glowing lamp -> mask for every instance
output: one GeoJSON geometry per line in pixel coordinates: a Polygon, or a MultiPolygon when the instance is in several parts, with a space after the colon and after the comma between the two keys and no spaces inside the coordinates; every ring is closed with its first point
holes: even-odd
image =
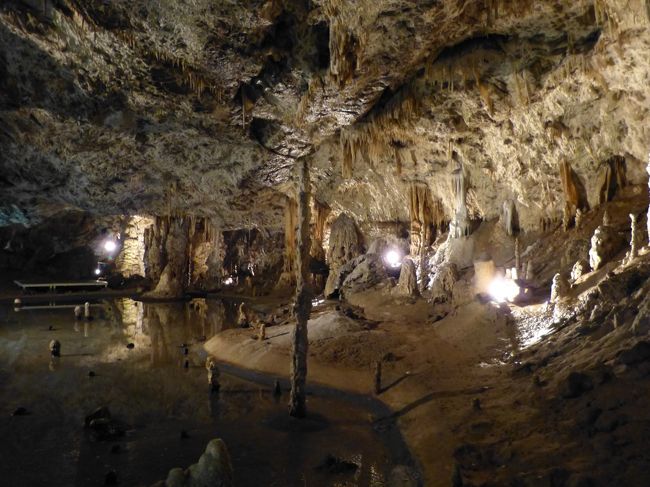
{"type": "Polygon", "coordinates": [[[117,245],[114,241],[110,240],[107,240],[104,244],[104,248],[108,253],[115,251],[117,247],[117,245]]]}
{"type": "Polygon", "coordinates": [[[99,275],[101,274],[101,270],[98,268],[97,267],[94,271],[95,275],[99,275]]]}
{"type": "Polygon", "coordinates": [[[512,301],[520,294],[520,287],[511,279],[506,279],[502,277],[496,277],[491,283],[488,289],[489,293],[495,302],[501,303],[508,301],[512,301]]]}
{"type": "Polygon", "coordinates": [[[401,264],[401,257],[399,253],[395,250],[390,250],[385,254],[384,258],[385,262],[391,267],[396,268],[394,267],[399,267],[401,264]]]}

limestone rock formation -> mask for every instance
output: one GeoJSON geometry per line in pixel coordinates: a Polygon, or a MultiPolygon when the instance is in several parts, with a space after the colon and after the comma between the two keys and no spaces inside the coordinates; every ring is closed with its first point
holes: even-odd
{"type": "Polygon", "coordinates": [[[585,259],[581,259],[576,262],[572,268],[571,275],[571,281],[574,282],[585,274],[589,272],[589,264],[585,259]]]}
{"type": "Polygon", "coordinates": [[[637,216],[632,213],[629,215],[630,219],[630,248],[626,256],[626,262],[630,263],[638,257],[640,240],[639,235],[639,231],[637,221],[637,216]]]}
{"type": "Polygon", "coordinates": [[[404,296],[415,296],[419,295],[419,291],[417,281],[416,268],[414,262],[409,258],[404,258],[402,262],[399,278],[396,289],[397,294],[404,296]]]}
{"type": "Polygon", "coordinates": [[[328,248],[328,261],[330,268],[330,273],[325,288],[325,296],[329,297],[336,293],[342,283],[341,274],[341,268],[346,264],[361,254],[363,247],[359,230],[353,218],[343,212],[332,224],[330,234],[328,248]]]}
{"type": "Polygon", "coordinates": [[[566,297],[568,292],[570,288],[570,285],[565,276],[560,273],[556,273],[553,277],[549,302],[555,304],[559,302],[562,298],[566,297]]]}
{"type": "Polygon", "coordinates": [[[427,287],[431,302],[436,303],[440,303],[447,302],[451,300],[454,287],[459,278],[459,273],[455,264],[451,263],[448,263],[434,268],[427,287]]]}
{"type": "Polygon", "coordinates": [[[604,225],[597,227],[591,239],[591,246],[589,252],[589,264],[592,270],[598,270],[604,264],[608,262],[622,249],[625,244],[624,240],[615,228],[604,225]]]}
{"type": "Polygon", "coordinates": [[[383,258],[377,254],[365,254],[350,262],[352,269],[342,282],[341,291],[353,293],[359,292],[370,288],[378,284],[385,279],[387,275],[383,258]]]}

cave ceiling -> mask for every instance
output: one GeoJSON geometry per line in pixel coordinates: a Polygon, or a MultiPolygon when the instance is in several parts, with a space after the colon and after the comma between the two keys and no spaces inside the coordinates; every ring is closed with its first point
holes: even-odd
{"type": "Polygon", "coordinates": [[[460,164],[470,174],[470,210],[482,219],[496,216],[505,197],[519,202],[524,220],[532,225],[540,212],[560,212],[558,161],[570,159],[579,175],[589,179],[609,156],[622,155],[631,160],[630,179],[640,179],[649,135],[640,122],[648,113],[648,7],[643,0],[631,0],[625,8],[613,2],[543,0],[531,1],[389,0],[221,1],[201,0],[7,0],[0,5],[0,218],[4,223],[36,221],[57,208],[79,208],[95,214],[183,214],[208,216],[226,228],[281,225],[285,194],[291,192],[292,169],[297,158],[312,158],[314,194],[335,209],[372,221],[406,220],[408,208],[405,189],[410,181],[426,182],[451,214],[447,174],[460,164]],[[351,153],[352,174],[341,176],[346,150],[351,153]]]}

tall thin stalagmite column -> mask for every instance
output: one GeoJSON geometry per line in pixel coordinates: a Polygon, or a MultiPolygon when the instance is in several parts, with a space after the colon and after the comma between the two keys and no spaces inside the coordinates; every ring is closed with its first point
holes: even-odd
{"type": "Polygon", "coordinates": [[[304,417],[306,413],[306,387],[308,340],[307,324],[311,309],[311,297],[309,287],[310,226],[310,183],[309,162],[304,159],[298,162],[298,211],[296,239],[296,278],[297,282],[294,309],[296,320],[296,325],[292,335],[291,390],[289,406],[289,415],[296,417],[304,417]]]}

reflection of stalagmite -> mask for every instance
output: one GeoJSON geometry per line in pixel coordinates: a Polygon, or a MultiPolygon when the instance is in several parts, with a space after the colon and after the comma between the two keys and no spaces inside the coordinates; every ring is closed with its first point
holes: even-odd
{"type": "Polygon", "coordinates": [[[208,372],[208,383],[210,386],[212,392],[217,392],[220,388],[219,377],[220,379],[220,372],[215,359],[212,357],[208,357],[206,361],[206,368],[208,372]]]}
{"type": "Polygon", "coordinates": [[[49,344],[49,350],[52,357],[60,357],[61,347],[61,343],[57,340],[51,340],[49,344]]]}
{"type": "Polygon", "coordinates": [[[309,202],[310,196],[310,185],[309,162],[305,159],[298,162],[299,169],[298,180],[299,195],[298,208],[298,219],[296,267],[297,283],[294,310],[296,325],[292,336],[291,389],[289,407],[289,415],[296,417],[304,417],[306,413],[306,388],[308,341],[307,332],[307,324],[311,309],[311,299],[309,288],[310,210],[309,202]]]}

